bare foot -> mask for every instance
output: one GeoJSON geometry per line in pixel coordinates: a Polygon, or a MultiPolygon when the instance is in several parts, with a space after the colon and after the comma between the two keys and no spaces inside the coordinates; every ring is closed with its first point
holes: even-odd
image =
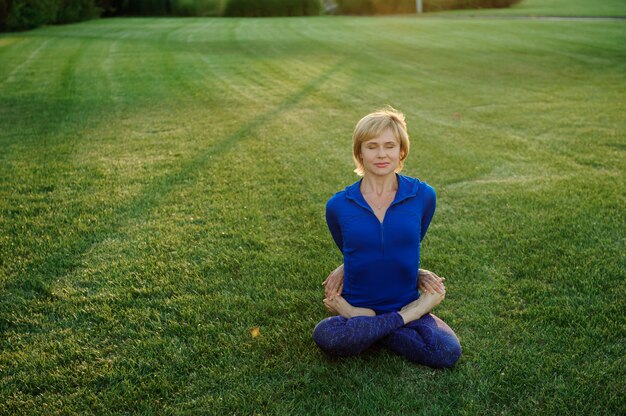
{"type": "Polygon", "coordinates": [[[418,319],[430,312],[445,299],[445,293],[435,293],[423,292],[418,299],[402,308],[399,313],[402,317],[405,323],[405,324],[418,319]]]}
{"type": "Polygon", "coordinates": [[[342,296],[335,296],[324,299],[324,303],[329,311],[336,313],[346,318],[350,318],[358,316],[376,316],[375,312],[371,309],[365,308],[354,307],[347,302],[342,296]]]}

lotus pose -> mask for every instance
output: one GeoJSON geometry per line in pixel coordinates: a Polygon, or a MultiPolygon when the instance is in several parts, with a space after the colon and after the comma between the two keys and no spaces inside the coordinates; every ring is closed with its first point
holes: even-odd
{"type": "Polygon", "coordinates": [[[336,356],[357,355],[377,341],[413,362],[436,368],[452,367],[461,355],[461,346],[454,332],[440,319],[430,313],[445,297],[444,279],[427,270],[420,270],[420,244],[426,233],[434,213],[436,197],[434,189],[425,182],[399,174],[409,153],[409,139],[403,113],[390,109],[371,113],[358,122],[353,135],[353,155],[356,166],[355,172],[363,178],[332,197],[326,205],[326,219],[331,235],[343,255],[344,263],[331,273],[325,281],[325,306],[334,316],[324,319],[314,329],[313,338],[317,345],[328,354],[336,356]]]}

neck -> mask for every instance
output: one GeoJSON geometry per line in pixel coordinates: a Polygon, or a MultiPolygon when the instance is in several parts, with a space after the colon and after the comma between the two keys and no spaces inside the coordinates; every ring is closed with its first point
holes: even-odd
{"type": "Polygon", "coordinates": [[[398,185],[395,172],[385,176],[370,175],[366,173],[363,177],[361,185],[361,193],[374,193],[378,195],[381,195],[385,193],[397,191],[398,185]]]}

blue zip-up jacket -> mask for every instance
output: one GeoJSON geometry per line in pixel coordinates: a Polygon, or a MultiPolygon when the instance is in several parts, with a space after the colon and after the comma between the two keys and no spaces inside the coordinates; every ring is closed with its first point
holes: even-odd
{"type": "Polygon", "coordinates": [[[425,235],[435,210],[436,196],[434,189],[427,184],[416,179],[397,174],[398,186],[395,197],[387,211],[382,224],[378,219],[360,191],[361,180],[334,195],[328,202],[326,208],[326,220],[333,239],[344,255],[344,286],[342,295],[352,306],[372,308],[377,314],[396,311],[420,296],[417,286],[420,261],[420,244],[425,235]]]}

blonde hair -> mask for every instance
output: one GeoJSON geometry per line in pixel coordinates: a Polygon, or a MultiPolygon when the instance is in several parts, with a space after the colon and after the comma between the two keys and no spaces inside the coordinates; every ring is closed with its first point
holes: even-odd
{"type": "Polygon", "coordinates": [[[362,162],[361,147],[363,142],[370,140],[379,136],[389,128],[400,144],[400,160],[399,165],[395,172],[400,172],[404,165],[404,161],[409,153],[410,143],[405,120],[404,114],[391,107],[370,113],[362,118],[357,124],[353,133],[353,157],[356,167],[354,171],[360,176],[364,176],[364,167],[362,162]]]}

